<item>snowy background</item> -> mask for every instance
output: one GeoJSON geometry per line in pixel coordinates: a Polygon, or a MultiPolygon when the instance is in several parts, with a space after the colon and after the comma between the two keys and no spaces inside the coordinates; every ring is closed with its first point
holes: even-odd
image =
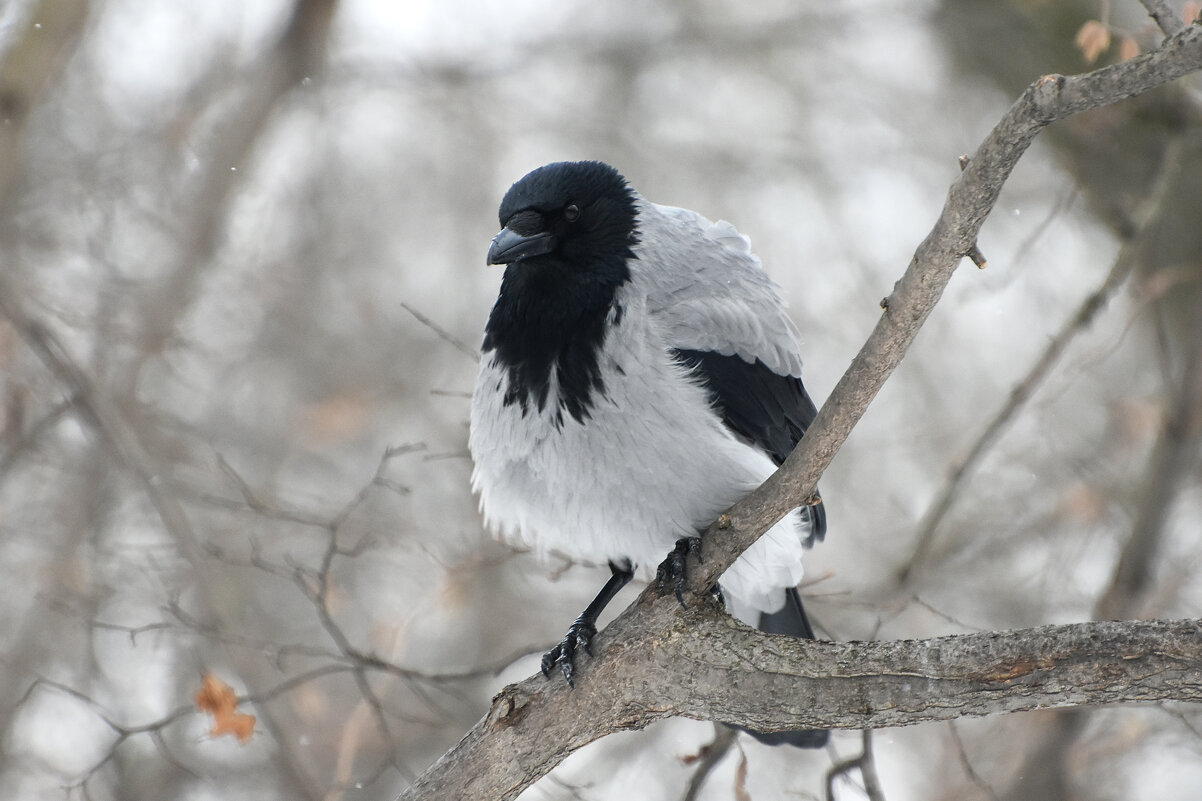
{"type": "MultiPolygon", "coordinates": [[[[605,568],[540,562],[489,540],[468,489],[467,420],[477,344],[501,274],[483,263],[503,191],[534,166],[583,157],[613,163],[647,198],[734,222],[783,288],[803,337],[806,387],[820,404],[872,329],[884,298],[937,217],[960,154],[971,153],[1024,85],[1044,73],[1088,70],[1072,36],[1094,16],[1147,49],[1157,38],[1138,3],[853,0],[836,4],[702,0],[482,3],[469,0],[325,3],[14,0],[0,7],[0,311],[0,799],[390,799],[476,722],[499,687],[525,676],[605,580],[605,568]],[[229,683],[256,721],[248,742],[208,734],[213,719],[192,705],[205,674],[229,683]]],[[[822,480],[831,532],[807,557],[806,602],[823,636],[839,640],[917,637],[1092,619],[1126,543],[1150,525],[1140,514],[1156,466],[1155,447],[1202,325],[1196,242],[1199,83],[1195,77],[1152,103],[1089,116],[1039,139],[1017,168],[979,239],[988,269],[965,262],[915,345],[822,480]],[[954,502],[933,527],[929,513],[957,465],[1078,307],[1124,258],[1133,272],[1089,326],[1073,328],[1068,351],[953,492],[954,502]]],[[[1194,798],[1202,775],[1202,719],[1192,707],[1161,705],[1068,716],[1043,713],[878,731],[874,747],[887,799],[1194,798]]],[[[681,799],[714,725],[676,719],[586,747],[523,799],[681,799]]],[[[1197,440],[1185,440],[1185,461],[1155,523],[1151,584],[1127,606],[1129,616],[1198,616],[1202,500],[1197,440]]],[[[860,752],[859,733],[847,731],[818,753],[767,748],[741,735],[696,798],[822,798],[831,764],[860,752]]],[[[863,798],[855,772],[834,784],[838,799],[863,798]]]]}

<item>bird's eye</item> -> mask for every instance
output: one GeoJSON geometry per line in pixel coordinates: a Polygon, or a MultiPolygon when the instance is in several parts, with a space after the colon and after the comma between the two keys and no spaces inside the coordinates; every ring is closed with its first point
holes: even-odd
{"type": "Polygon", "coordinates": [[[580,210],[578,206],[574,204],[570,204],[564,208],[563,212],[565,219],[569,222],[574,222],[580,217],[580,210]]]}

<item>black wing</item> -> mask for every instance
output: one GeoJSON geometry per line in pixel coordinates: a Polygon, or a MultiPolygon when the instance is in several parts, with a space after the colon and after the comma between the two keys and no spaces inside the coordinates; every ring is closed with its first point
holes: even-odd
{"type": "MultiPolygon", "coordinates": [[[[736,355],[725,356],[711,351],[677,349],[672,352],[677,360],[694,371],[702,380],[728,428],[760,447],[779,465],[786,459],[814,419],[817,409],[798,377],[777,374],[758,359],[753,364],[736,355]]],[[[813,523],[813,531],[807,545],[825,538],[826,522],[824,507],[820,503],[802,510],[808,511],[813,523]]]]}

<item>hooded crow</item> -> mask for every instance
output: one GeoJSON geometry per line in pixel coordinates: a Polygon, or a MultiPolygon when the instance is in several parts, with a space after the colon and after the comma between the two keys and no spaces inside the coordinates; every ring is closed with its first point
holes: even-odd
{"type": "MultiPolygon", "coordinates": [[[[486,324],[481,365],[471,407],[470,449],[474,460],[473,482],[486,522],[508,542],[582,563],[609,565],[612,577],[541,663],[546,676],[557,666],[572,685],[578,651],[588,652],[599,612],[636,573],[681,591],[686,557],[700,554],[699,531],[771,474],[801,438],[817,412],[802,384],[797,330],[787,315],[784,301],[744,238],[728,222],[713,222],[694,212],[645,201],[609,164],[587,161],[548,164],[528,174],[510,188],[498,209],[502,228],[488,250],[487,263],[507,265],[495,305],[486,324]]],[[[802,548],[825,536],[825,514],[821,503],[793,511],[765,534],[720,577],[720,587],[736,615],[756,621],[762,630],[810,638],[814,636],[795,588],[802,575],[802,548]]],[[[817,747],[826,741],[825,731],[756,735],[765,741],[817,747]]]]}

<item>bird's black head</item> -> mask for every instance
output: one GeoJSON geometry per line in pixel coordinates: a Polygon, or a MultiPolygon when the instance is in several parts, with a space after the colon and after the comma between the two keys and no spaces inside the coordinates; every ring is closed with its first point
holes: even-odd
{"type": "Polygon", "coordinates": [[[488,253],[488,264],[508,264],[537,261],[579,271],[619,271],[637,240],[637,216],[634,195],[625,178],[609,165],[594,161],[552,163],[534,170],[513,185],[506,194],[499,208],[499,216],[503,229],[494,239],[488,253]]]}
{"type": "Polygon", "coordinates": [[[636,195],[616,169],[598,161],[553,163],[535,170],[514,184],[503,198],[498,215],[503,228],[493,240],[488,253],[488,264],[508,264],[497,302],[487,323],[483,351],[509,374],[503,402],[520,404],[523,411],[545,408],[553,385],[556,420],[562,420],[563,410],[583,423],[596,393],[605,391],[598,359],[610,326],[620,325],[623,312],[616,297],[619,288],[630,280],[629,260],[634,258],[633,248],[638,241],[636,195]]]}

